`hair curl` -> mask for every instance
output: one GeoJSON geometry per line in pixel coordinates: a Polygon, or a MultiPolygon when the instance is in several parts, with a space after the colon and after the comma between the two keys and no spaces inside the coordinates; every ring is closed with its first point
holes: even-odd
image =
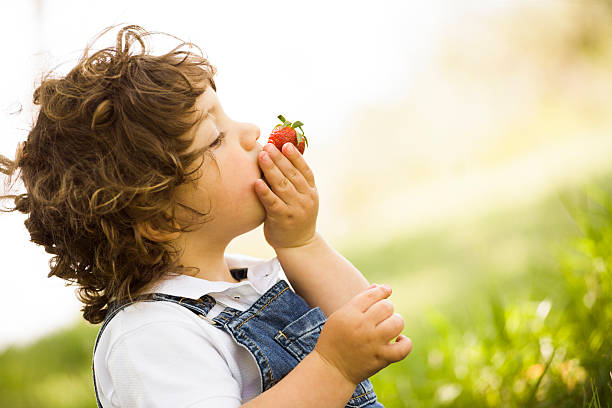
{"type": "MultiPolygon", "coordinates": [[[[116,299],[129,298],[170,271],[182,269],[176,263],[177,250],[170,241],[157,242],[142,236],[137,225],[147,223],[157,230],[169,232],[184,232],[197,223],[181,226],[177,224],[175,190],[179,185],[195,181],[207,150],[203,148],[187,153],[194,139],[189,132],[202,118],[195,106],[196,100],[209,86],[216,90],[213,77],[217,71],[194,44],[185,41],[164,55],[152,55],[144,42],[152,33],[131,24],[119,30],[115,47],[106,48],[89,55],[93,42],[88,45],[76,66],[64,77],[52,78],[47,74],[33,94],[33,103],[40,106],[37,118],[25,142],[19,144],[14,161],[0,155],[0,171],[12,178],[18,170],[26,190],[25,194],[0,196],[2,200],[12,198],[15,207],[4,212],[19,211],[29,216],[24,223],[33,242],[43,246],[51,255],[49,277],[56,276],[78,286],[77,296],[84,305],[81,310],[85,319],[94,324],[103,322],[110,302],[116,299]],[[194,171],[188,171],[198,159],[202,160],[194,171]],[[139,44],[140,52],[134,52],[134,44],[139,44]],[[200,53],[192,52],[193,45],[200,53]]],[[[191,209],[203,223],[206,214],[191,209]]],[[[94,41],[114,27],[110,27],[95,37],[94,41]]]]}

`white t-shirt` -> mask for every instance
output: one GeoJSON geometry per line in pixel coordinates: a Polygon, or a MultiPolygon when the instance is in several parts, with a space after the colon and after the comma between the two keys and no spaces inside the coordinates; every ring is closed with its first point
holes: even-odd
{"type": "MultiPolygon", "coordinates": [[[[248,350],[235,342],[229,334],[215,327],[186,308],[170,302],[159,301],[155,302],[138,302],[126,307],[115,315],[103,332],[94,356],[95,375],[99,398],[104,408],[117,407],[195,407],[236,408],[261,393],[261,376],[255,360],[248,350]]],[[[154,292],[197,299],[207,293],[218,301],[208,314],[210,318],[215,317],[227,306],[243,311],[247,309],[269,289],[281,279],[288,281],[276,257],[268,261],[239,254],[224,254],[229,269],[248,267],[247,278],[238,283],[205,280],[185,275],[176,276],[162,281],[153,288],[154,292]]]]}

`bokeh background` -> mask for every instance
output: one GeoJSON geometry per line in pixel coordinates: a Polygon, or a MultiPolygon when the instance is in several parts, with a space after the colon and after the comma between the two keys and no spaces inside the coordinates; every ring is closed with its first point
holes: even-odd
{"type": "MultiPolygon", "coordinates": [[[[43,74],[68,72],[90,39],[109,25],[128,23],[171,34],[199,45],[218,70],[218,94],[226,112],[235,119],[258,124],[264,138],[280,114],[303,122],[311,146],[304,155],[315,172],[320,194],[319,231],[372,282],[392,284],[395,309],[405,318],[405,332],[415,345],[410,357],[379,372],[372,379],[380,401],[387,407],[474,406],[610,406],[612,402],[612,285],[610,277],[612,238],[610,194],[612,190],[612,1],[592,0],[336,1],[285,2],[281,1],[106,1],[27,0],[1,3],[3,49],[0,70],[0,153],[13,158],[18,141],[25,140],[36,115],[31,103],[32,93],[43,74]]],[[[84,323],[73,289],[56,278],[47,279],[49,254],[30,242],[21,213],[1,214],[0,333],[0,407],[94,407],[90,354],[98,327],[84,323]]],[[[265,258],[275,256],[259,228],[233,241],[228,250],[265,258]]],[[[112,35],[101,38],[98,48],[114,44],[112,35]]],[[[167,39],[151,45],[165,49],[167,39]]]]}

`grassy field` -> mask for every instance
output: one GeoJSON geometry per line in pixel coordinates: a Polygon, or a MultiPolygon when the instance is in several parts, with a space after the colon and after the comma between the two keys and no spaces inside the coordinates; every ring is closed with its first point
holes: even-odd
{"type": "MultiPolygon", "coordinates": [[[[470,406],[556,406],[610,406],[612,399],[610,371],[612,367],[611,346],[608,333],[612,320],[610,270],[612,266],[612,221],[608,192],[591,186],[586,196],[581,188],[565,191],[534,204],[459,220],[406,234],[383,245],[346,248],[341,251],[373,282],[391,284],[395,292],[391,298],[406,322],[404,333],[412,338],[415,347],[408,358],[379,372],[372,379],[380,401],[387,407],[470,406]]],[[[45,338],[28,347],[11,347],[0,355],[0,407],[95,407],[91,378],[91,350],[98,327],[83,324],[45,338]]],[[[593,186],[610,186],[611,177],[598,177],[593,186]]]]}
{"type": "Polygon", "coordinates": [[[395,241],[382,248],[355,250],[352,259],[371,280],[390,282],[395,289],[392,300],[407,321],[404,332],[414,340],[414,350],[407,359],[380,372],[372,379],[381,400],[387,407],[478,406],[528,406],[557,407],[610,406],[612,402],[612,349],[608,338],[612,320],[610,301],[612,291],[609,273],[612,247],[610,239],[610,177],[599,177],[590,187],[567,190],[535,205],[492,214],[439,227],[418,235],[395,241]]]}

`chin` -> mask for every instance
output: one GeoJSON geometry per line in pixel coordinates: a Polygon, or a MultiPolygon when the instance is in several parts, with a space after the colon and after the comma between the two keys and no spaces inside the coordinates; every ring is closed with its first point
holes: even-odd
{"type": "Polygon", "coordinates": [[[262,206],[262,212],[258,220],[257,224],[255,228],[258,227],[263,224],[266,218],[266,212],[264,208],[262,206]]]}
{"type": "Polygon", "coordinates": [[[265,208],[256,195],[253,193],[252,201],[245,201],[241,207],[234,209],[239,213],[233,215],[228,213],[227,216],[234,221],[240,223],[242,227],[240,229],[242,234],[257,228],[264,223],[267,214],[265,208]],[[236,218],[236,215],[239,215],[240,219],[236,218]]]}
{"type": "Polygon", "coordinates": [[[248,230],[244,232],[246,232],[250,231],[258,227],[263,224],[266,218],[266,212],[264,207],[260,203],[260,208],[255,212],[254,210],[253,216],[251,219],[251,221],[248,226],[248,230]]]}

